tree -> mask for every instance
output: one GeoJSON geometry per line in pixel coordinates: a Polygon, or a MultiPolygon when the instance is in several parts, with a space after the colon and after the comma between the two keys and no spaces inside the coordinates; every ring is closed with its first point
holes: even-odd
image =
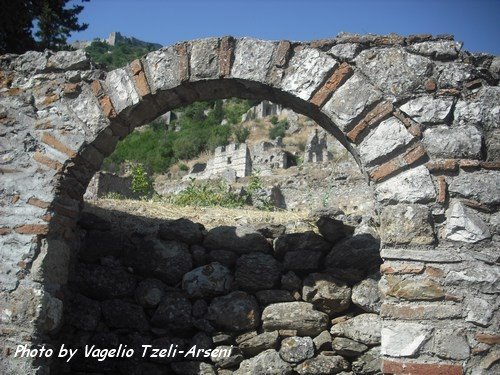
{"type": "MultiPolygon", "coordinates": [[[[78,23],[78,16],[83,9],[83,5],[75,5],[68,8],[67,5],[71,0],[0,0],[0,6],[2,10],[0,18],[0,53],[22,53],[28,50],[36,49],[37,50],[50,49],[57,50],[65,47],[67,38],[72,32],[85,30],[89,25],[78,23]]],[[[81,0],[82,2],[87,2],[90,0],[81,0]]]]}

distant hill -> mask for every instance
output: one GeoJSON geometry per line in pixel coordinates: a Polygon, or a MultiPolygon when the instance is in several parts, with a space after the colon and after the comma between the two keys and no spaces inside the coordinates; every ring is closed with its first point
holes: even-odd
{"type": "Polygon", "coordinates": [[[161,48],[161,44],[142,41],[133,37],[126,37],[118,32],[113,32],[105,39],[96,39],[93,41],[79,41],[72,43],[72,47],[77,48],[85,48],[86,52],[91,56],[92,60],[103,65],[106,70],[112,70],[124,66],[133,60],[142,56],[151,51],[161,48]]]}

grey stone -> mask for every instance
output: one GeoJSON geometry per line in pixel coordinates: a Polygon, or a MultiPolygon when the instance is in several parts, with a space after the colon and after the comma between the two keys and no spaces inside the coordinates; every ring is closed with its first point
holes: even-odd
{"type": "Polygon", "coordinates": [[[241,331],[256,328],[260,323],[260,309],[254,297],[240,291],[236,291],[222,297],[217,297],[213,299],[209,307],[208,316],[218,327],[232,331],[241,331]]]}
{"type": "Polygon", "coordinates": [[[378,286],[378,281],[380,278],[380,274],[368,278],[364,280],[353,286],[352,291],[352,302],[356,305],[361,308],[365,311],[371,313],[380,313],[380,309],[381,303],[380,294],[378,286]]]}
{"type": "Polygon", "coordinates": [[[157,306],[160,302],[165,292],[166,288],[165,284],[159,280],[155,279],[145,279],[139,283],[135,291],[135,299],[137,303],[146,308],[153,308],[157,306]]]}
{"type": "Polygon", "coordinates": [[[285,234],[278,237],[275,241],[274,246],[274,250],[277,257],[282,257],[288,252],[302,251],[319,252],[325,252],[331,249],[331,244],[322,237],[312,231],[306,231],[308,232],[285,234]]]}
{"type": "Polygon", "coordinates": [[[180,330],[180,331],[188,329],[192,326],[192,320],[191,315],[192,307],[190,301],[180,293],[166,293],[151,319],[151,324],[155,326],[168,329],[174,331],[180,330]]]}
{"type": "Polygon", "coordinates": [[[346,131],[349,124],[363,112],[367,108],[382,98],[381,93],[372,86],[363,76],[358,73],[354,73],[352,77],[338,89],[333,94],[330,100],[326,102],[322,109],[342,131],[346,131]]]}
{"type": "Polygon", "coordinates": [[[473,76],[473,66],[457,62],[451,62],[449,63],[435,64],[433,71],[435,78],[437,75],[437,81],[438,87],[443,88],[454,88],[461,87],[465,82],[470,81],[473,76]]]}
{"type": "Polygon", "coordinates": [[[275,289],[273,290],[266,290],[256,291],[255,295],[261,306],[264,307],[270,304],[282,302],[290,302],[295,301],[290,292],[286,290],[275,289]]]}
{"type": "Polygon", "coordinates": [[[244,290],[255,291],[265,289],[270,289],[274,287],[279,283],[281,276],[281,265],[271,254],[254,253],[250,254],[242,255],[238,260],[236,264],[235,280],[239,288],[244,290]]]}
{"type": "Polygon", "coordinates": [[[354,357],[358,356],[364,352],[368,350],[368,346],[359,342],[346,338],[341,337],[337,337],[332,340],[332,348],[337,354],[348,357],[354,357]]]}
{"type": "Polygon", "coordinates": [[[229,269],[217,262],[214,262],[195,269],[185,274],[182,281],[182,289],[185,290],[189,297],[202,297],[200,298],[211,297],[227,293],[231,290],[233,282],[233,277],[229,269]]]}
{"type": "Polygon", "coordinates": [[[318,356],[307,360],[300,364],[296,367],[296,371],[301,375],[320,375],[335,374],[345,370],[349,370],[350,366],[349,362],[340,356],[334,356],[318,355],[318,356]]]}
{"type": "Polygon", "coordinates": [[[498,305],[494,296],[491,296],[478,294],[474,296],[469,296],[466,300],[466,310],[467,314],[465,320],[479,326],[486,327],[490,325],[493,314],[498,305]]]}
{"type": "Polygon", "coordinates": [[[489,70],[494,78],[498,80],[499,78],[500,80],[500,57],[498,56],[494,56],[496,57],[493,57],[489,70]]]}
{"type": "Polygon", "coordinates": [[[428,58],[408,53],[403,48],[397,47],[391,47],[376,51],[370,50],[362,51],[355,59],[356,65],[364,74],[374,80],[384,93],[391,94],[400,98],[407,96],[415,90],[423,85],[424,80],[432,63],[428,58]]]}
{"type": "Polygon", "coordinates": [[[470,352],[469,345],[463,331],[455,329],[437,329],[432,336],[432,351],[442,358],[457,360],[464,360],[469,358],[470,352]]]}
{"type": "Polygon", "coordinates": [[[81,49],[82,50],[70,51],[59,51],[48,58],[47,68],[53,69],[66,70],[84,70],[90,68],[90,59],[85,50],[81,49]]]}
{"type": "Polygon", "coordinates": [[[279,352],[281,358],[286,361],[290,363],[298,363],[310,358],[314,357],[314,351],[313,340],[309,337],[302,337],[295,336],[286,338],[281,342],[281,346],[279,352]]]}
{"type": "Polygon", "coordinates": [[[445,280],[446,285],[466,285],[468,290],[478,290],[484,293],[493,294],[500,292],[500,268],[496,265],[487,265],[480,263],[473,266],[464,266],[458,270],[452,270],[447,273],[445,280]]]}
{"type": "Polygon", "coordinates": [[[244,354],[249,357],[253,357],[265,350],[270,349],[275,349],[277,345],[279,337],[278,331],[272,331],[270,332],[264,332],[254,337],[244,341],[239,344],[239,347],[244,354]]]}
{"type": "Polygon", "coordinates": [[[454,102],[453,98],[442,97],[440,98],[435,98],[430,95],[426,95],[410,100],[399,108],[411,117],[416,121],[420,123],[428,123],[432,124],[439,123],[443,123],[450,113],[454,102]]]}
{"type": "Polygon", "coordinates": [[[376,185],[375,189],[375,193],[379,201],[385,203],[425,203],[434,200],[436,197],[436,192],[428,169],[423,165],[401,173],[391,178],[376,185]]]}
{"type": "Polygon", "coordinates": [[[384,244],[399,245],[403,244],[418,245],[433,244],[435,240],[431,213],[429,209],[424,205],[411,204],[413,205],[397,205],[384,207],[380,216],[381,239],[384,244]]]}
{"type": "Polygon", "coordinates": [[[380,346],[372,348],[352,362],[352,369],[355,374],[379,374],[381,369],[380,346]]]}
{"type": "Polygon", "coordinates": [[[219,40],[216,38],[207,38],[198,40],[192,42],[190,58],[191,80],[193,81],[205,79],[214,79],[218,78],[219,72],[219,40]]]}
{"type": "Polygon", "coordinates": [[[454,123],[458,125],[477,125],[485,130],[489,130],[500,127],[500,87],[496,86],[484,86],[479,91],[477,95],[471,100],[459,100],[455,106],[454,115],[454,123]]]}
{"type": "Polygon", "coordinates": [[[101,308],[106,325],[111,328],[125,328],[140,331],[146,331],[150,327],[146,316],[143,310],[140,306],[116,299],[103,301],[101,304],[101,308]]]}
{"type": "Polygon", "coordinates": [[[491,237],[491,234],[488,227],[479,216],[475,214],[473,210],[467,207],[459,201],[454,201],[446,214],[447,216],[447,220],[444,232],[444,237],[448,240],[471,243],[475,243],[491,237]]]}
{"type": "Polygon", "coordinates": [[[325,79],[328,73],[332,71],[338,64],[332,57],[316,49],[310,48],[304,48],[295,52],[288,65],[288,68],[282,81],[281,86],[282,90],[286,91],[304,100],[308,100],[314,91],[325,79]]]}
{"type": "Polygon", "coordinates": [[[434,41],[426,41],[412,44],[406,48],[411,52],[431,57],[438,59],[454,59],[458,57],[458,54],[462,46],[462,43],[452,40],[438,40],[434,41]]]}
{"type": "Polygon", "coordinates": [[[332,339],[330,334],[326,329],[313,339],[314,346],[316,351],[318,352],[323,351],[330,351],[332,348],[332,339]]]}
{"type": "Polygon", "coordinates": [[[284,329],[287,330],[296,330],[298,335],[304,336],[306,335],[315,336],[327,328],[328,324],[328,315],[322,312],[314,310],[313,304],[304,302],[289,302],[285,303],[278,303],[267,306],[264,310],[262,314],[263,329],[266,331],[272,331],[284,329]]]}
{"type": "Polygon", "coordinates": [[[394,117],[391,117],[381,122],[360,144],[359,147],[360,155],[366,165],[370,165],[374,164],[381,159],[381,158],[401,149],[410,143],[414,137],[409,132],[401,121],[394,117]]]}
{"type": "Polygon", "coordinates": [[[153,239],[141,243],[138,249],[133,249],[127,252],[124,259],[124,263],[134,269],[138,273],[148,277],[155,277],[170,285],[174,285],[181,281],[183,275],[191,270],[192,266],[192,258],[187,245],[176,241],[165,241],[153,239]]]}
{"type": "Polygon", "coordinates": [[[363,271],[367,271],[378,266],[381,262],[379,251],[380,251],[380,242],[368,233],[351,237],[335,245],[327,256],[325,260],[326,267],[343,269],[350,268],[354,268],[363,271]]]}
{"type": "Polygon", "coordinates": [[[243,361],[238,369],[234,373],[234,375],[288,375],[292,374],[292,369],[291,365],[281,359],[278,352],[273,349],[268,349],[254,357],[243,361]]]}
{"type": "Polygon", "coordinates": [[[63,322],[63,301],[53,296],[48,292],[44,292],[42,298],[41,305],[37,306],[38,310],[37,319],[37,323],[42,331],[43,332],[48,334],[58,332],[63,322]]]}
{"type": "Polygon", "coordinates": [[[335,337],[339,336],[349,338],[367,345],[375,345],[380,344],[381,336],[380,330],[381,324],[380,317],[376,314],[360,314],[348,320],[332,326],[330,333],[335,337]]]}
{"type": "Polygon", "coordinates": [[[328,274],[322,273],[312,273],[304,280],[302,292],[302,296],[305,301],[313,304],[315,308],[330,315],[344,311],[350,306],[351,292],[351,288],[341,281],[328,274]]]}
{"type": "Polygon", "coordinates": [[[359,44],[353,43],[341,43],[343,44],[338,44],[333,46],[328,50],[328,54],[330,54],[336,58],[340,59],[341,60],[352,60],[357,54],[360,50],[361,49],[359,44]]]}
{"type": "Polygon", "coordinates": [[[136,104],[140,101],[140,97],[135,88],[135,85],[125,68],[113,70],[106,75],[105,85],[112,101],[115,109],[118,113],[122,112],[124,109],[136,104]]]}
{"type": "Polygon", "coordinates": [[[500,160],[500,128],[498,128],[490,131],[486,134],[486,138],[485,142],[486,148],[486,156],[487,154],[486,160],[491,161],[500,160]]]}
{"type": "Polygon", "coordinates": [[[438,126],[424,131],[423,140],[427,152],[434,158],[454,159],[467,158],[477,159],[481,158],[483,137],[482,132],[473,126],[459,127],[438,126]]]}
{"type": "Polygon", "coordinates": [[[190,361],[192,362],[174,362],[170,365],[174,373],[180,375],[215,375],[217,374],[213,366],[213,365],[203,362],[190,361]]]}
{"type": "Polygon", "coordinates": [[[401,322],[403,323],[384,323],[381,332],[383,338],[381,348],[381,354],[384,355],[396,357],[407,357],[414,356],[428,339],[432,329],[425,325],[416,323],[401,322]]]}
{"type": "Polygon", "coordinates": [[[151,87],[151,91],[155,93],[158,91],[167,90],[175,87],[180,84],[179,65],[180,65],[178,56],[174,46],[170,46],[147,54],[142,61],[143,61],[144,67],[148,81],[151,87]]]}
{"type": "Polygon", "coordinates": [[[204,235],[204,229],[203,225],[196,223],[184,218],[180,218],[180,219],[172,221],[165,222],[160,225],[158,234],[161,239],[165,240],[174,241],[178,241],[183,242],[189,245],[200,244],[202,243],[204,235]]]}
{"type": "Polygon", "coordinates": [[[459,176],[455,177],[449,185],[449,191],[451,195],[475,200],[487,205],[496,205],[500,204],[500,196],[499,192],[500,180],[500,171],[486,171],[486,170],[469,173],[461,172],[459,176]]]}
{"type": "Polygon", "coordinates": [[[99,265],[80,264],[76,270],[73,282],[81,293],[91,298],[100,300],[116,298],[132,295],[135,289],[136,281],[134,277],[128,272],[122,268],[112,268],[99,265]]]}
{"type": "Polygon", "coordinates": [[[277,43],[249,38],[243,38],[236,41],[234,62],[232,67],[231,74],[232,78],[238,78],[261,82],[265,82],[267,74],[272,62],[272,56],[277,43]]]}
{"type": "Polygon", "coordinates": [[[462,261],[462,257],[454,252],[449,251],[448,249],[438,248],[436,250],[428,249],[419,250],[417,249],[396,249],[385,248],[381,250],[380,255],[383,259],[394,259],[405,260],[420,261],[442,263],[458,263],[462,261]]]}
{"type": "Polygon", "coordinates": [[[240,350],[232,346],[217,346],[211,353],[210,359],[215,363],[217,368],[229,368],[237,366],[243,361],[243,357],[240,350]]]}
{"type": "Polygon", "coordinates": [[[233,227],[225,226],[221,226],[212,229],[209,231],[204,240],[204,246],[210,250],[223,250],[232,251],[238,254],[244,254],[254,252],[260,252],[269,253],[271,250],[270,246],[265,237],[254,229],[247,226],[233,227]]]}

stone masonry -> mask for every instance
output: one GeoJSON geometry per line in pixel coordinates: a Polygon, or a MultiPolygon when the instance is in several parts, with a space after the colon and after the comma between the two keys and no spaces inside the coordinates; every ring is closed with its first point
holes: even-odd
{"type": "MultiPolygon", "coordinates": [[[[76,229],[86,187],[106,156],[113,151],[118,140],[167,111],[198,101],[233,97],[272,101],[313,119],[337,139],[353,154],[373,191],[373,197],[380,220],[382,275],[379,287],[384,297],[380,308],[382,372],[394,374],[487,374],[499,372],[499,249],[500,119],[499,57],[468,53],[451,37],[342,34],[333,39],[309,42],[271,41],[225,37],[189,41],[162,48],[107,74],[95,68],[83,51],[37,52],[0,56],[0,298],[1,372],[12,374],[48,374],[49,366],[45,361],[14,357],[16,344],[49,344],[58,334],[67,304],[69,267],[82,241],[76,229]]],[[[286,344],[291,348],[303,339],[286,344]]]]}

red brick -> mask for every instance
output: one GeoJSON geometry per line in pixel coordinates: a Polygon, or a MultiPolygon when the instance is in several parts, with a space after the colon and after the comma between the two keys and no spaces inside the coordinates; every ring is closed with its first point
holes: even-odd
{"type": "Polygon", "coordinates": [[[438,176],[437,180],[438,188],[438,195],[436,199],[437,202],[439,203],[443,203],[446,201],[447,191],[447,184],[445,178],[442,176],[438,176]]]}
{"type": "Polygon", "coordinates": [[[104,91],[101,82],[97,80],[95,80],[91,83],[91,87],[92,91],[96,97],[100,98],[103,94],[104,96],[104,91]]]}
{"type": "Polygon", "coordinates": [[[459,364],[429,363],[403,362],[384,359],[382,361],[382,371],[384,374],[405,375],[463,375],[463,367],[459,364]]]}
{"type": "Polygon", "coordinates": [[[107,118],[113,118],[117,117],[117,114],[109,96],[105,95],[107,96],[104,96],[99,99],[99,103],[104,114],[107,118]]]}
{"type": "Polygon", "coordinates": [[[428,79],[425,83],[425,88],[428,92],[432,92],[436,90],[437,86],[435,81],[432,79],[428,79]]]}
{"type": "Polygon", "coordinates": [[[45,165],[50,168],[55,170],[59,170],[61,169],[63,165],[59,162],[50,158],[43,154],[39,152],[35,152],[33,159],[39,163],[45,165]]]}
{"type": "Polygon", "coordinates": [[[490,211],[488,207],[480,202],[475,200],[469,199],[461,199],[461,202],[468,206],[469,207],[479,210],[483,211],[488,212],[490,211]]]}
{"type": "Polygon", "coordinates": [[[233,43],[234,41],[232,37],[223,37],[220,42],[219,55],[219,74],[221,78],[229,76],[231,72],[233,55],[233,43]]]}
{"type": "Polygon", "coordinates": [[[329,99],[335,90],[336,90],[352,75],[353,71],[349,64],[343,62],[332,74],[326,82],[314,95],[310,101],[312,103],[319,107],[323,106],[325,102],[329,99]]]}
{"type": "Polygon", "coordinates": [[[291,44],[288,40],[283,40],[279,42],[274,61],[274,65],[279,68],[285,68],[288,63],[291,51],[291,44]]]}
{"type": "Polygon", "coordinates": [[[14,195],[11,199],[11,203],[14,204],[18,202],[20,198],[20,195],[14,195]]]}
{"type": "Polygon", "coordinates": [[[426,274],[432,277],[441,277],[444,275],[444,271],[441,269],[436,267],[430,266],[426,266],[425,271],[426,274]]]}
{"type": "Polygon", "coordinates": [[[136,88],[140,96],[143,97],[149,95],[151,92],[150,87],[143,69],[142,63],[138,58],[129,64],[130,69],[132,73],[136,88]]]}
{"type": "Polygon", "coordinates": [[[436,95],[439,96],[460,96],[461,93],[460,90],[451,88],[449,89],[441,89],[437,91],[436,95]]]}
{"type": "Polygon", "coordinates": [[[49,228],[48,224],[27,224],[15,228],[15,231],[20,234],[34,234],[45,235],[49,232],[49,228]]]}
{"type": "Polygon", "coordinates": [[[460,169],[461,168],[478,168],[481,166],[481,162],[478,160],[465,159],[461,159],[459,162],[460,169]]]}
{"type": "Polygon", "coordinates": [[[72,158],[76,156],[77,152],[68,147],[49,133],[45,132],[42,137],[41,141],[46,144],[55,149],[67,155],[72,158]]]}
{"type": "Polygon", "coordinates": [[[424,270],[424,266],[420,265],[410,264],[392,264],[385,262],[380,267],[380,272],[384,274],[421,274],[424,270]]]}
{"type": "Polygon", "coordinates": [[[77,97],[81,90],[81,88],[79,84],[73,83],[66,83],[63,91],[65,96],[72,98],[73,97],[77,97]]]}
{"type": "Polygon", "coordinates": [[[34,198],[33,197],[28,199],[27,203],[34,206],[44,209],[48,208],[50,206],[50,202],[46,202],[36,198],[34,198]]]}
{"type": "Polygon", "coordinates": [[[498,334],[484,333],[478,333],[475,335],[475,339],[480,342],[483,343],[490,345],[500,344],[500,335],[498,334]]]}
{"type": "Polygon", "coordinates": [[[393,107],[392,103],[388,102],[381,102],[363,118],[346,136],[353,142],[357,142],[359,135],[366,129],[380,122],[385,118],[393,111],[393,107]]]}
{"type": "Polygon", "coordinates": [[[500,170],[500,161],[481,161],[480,164],[481,168],[495,170],[500,170]]]}
{"type": "Polygon", "coordinates": [[[407,165],[411,165],[415,163],[425,156],[426,152],[424,148],[421,144],[417,144],[417,145],[409,150],[403,155],[403,159],[406,163],[407,165]]]}
{"type": "Polygon", "coordinates": [[[5,227],[1,227],[0,230],[0,235],[4,235],[9,234],[13,231],[11,230],[13,229],[5,227]]]}
{"type": "Polygon", "coordinates": [[[140,59],[135,59],[137,60],[133,60],[129,65],[131,71],[134,76],[144,70],[141,62],[140,59]]]}
{"type": "Polygon", "coordinates": [[[370,173],[370,177],[373,181],[377,182],[386,178],[390,176],[396,172],[401,168],[401,166],[395,159],[383,164],[371,172],[370,173]]]}
{"type": "Polygon", "coordinates": [[[444,159],[446,160],[432,161],[425,164],[427,168],[431,173],[438,172],[453,172],[457,170],[458,168],[458,164],[457,160],[453,159],[444,159]]]}
{"type": "Polygon", "coordinates": [[[182,43],[180,44],[176,44],[175,47],[177,53],[179,58],[179,78],[181,82],[184,82],[189,80],[189,58],[187,49],[187,45],[186,43],[182,43]]]}

